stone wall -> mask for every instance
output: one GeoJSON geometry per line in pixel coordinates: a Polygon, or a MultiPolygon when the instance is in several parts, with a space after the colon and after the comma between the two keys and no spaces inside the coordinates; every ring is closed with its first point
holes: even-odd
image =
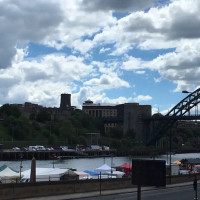
{"type": "Polygon", "coordinates": [[[131,180],[129,179],[102,179],[101,181],[99,180],[87,180],[64,182],[65,181],[53,182],[48,182],[28,183],[6,184],[1,184],[0,187],[0,199],[3,200],[24,198],[42,196],[47,196],[63,194],[68,194],[86,192],[96,191],[100,191],[100,186],[102,191],[103,190],[114,189],[120,188],[124,188],[133,187],[133,185],[131,185],[131,180]]]}
{"type": "MultiPolygon", "coordinates": [[[[62,181],[56,182],[48,182],[28,183],[6,184],[1,184],[0,187],[0,199],[2,200],[15,199],[42,196],[47,196],[63,194],[68,194],[85,192],[98,191],[103,190],[107,190],[123,188],[127,188],[136,187],[131,184],[131,179],[123,178],[125,179],[106,179],[98,180],[100,179],[94,180],[71,181],[66,182],[62,181]]],[[[175,176],[171,177],[171,183],[178,183],[189,182],[194,180],[194,176],[192,175],[181,175],[179,176],[175,176]]],[[[170,182],[169,177],[167,177],[166,182],[168,185],[170,182]]]]}

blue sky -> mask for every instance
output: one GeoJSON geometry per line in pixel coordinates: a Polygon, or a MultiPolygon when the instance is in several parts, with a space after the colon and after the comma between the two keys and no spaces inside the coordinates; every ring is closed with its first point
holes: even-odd
{"type": "Polygon", "coordinates": [[[0,92],[0,105],[7,103],[17,103],[32,102],[48,107],[59,107],[61,93],[70,93],[72,97],[72,105],[81,108],[83,102],[90,99],[96,103],[106,103],[115,104],[136,102],[142,105],[151,105],[153,113],[160,112],[164,114],[186,96],[180,92],[184,90],[192,91],[199,87],[200,83],[200,0],[173,0],[169,1],[153,0],[76,0],[36,0],[32,1],[20,0],[0,0],[0,92]]]}

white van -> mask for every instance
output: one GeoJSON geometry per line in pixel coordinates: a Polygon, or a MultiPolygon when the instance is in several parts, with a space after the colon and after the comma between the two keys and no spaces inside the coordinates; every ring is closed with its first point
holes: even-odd
{"type": "Polygon", "coordinates": [[[30,151],[37,151],[37,150],[36,146],[29,146],[28,149],[30,151]]]}
{"type": "Polygon", "coordinates": [[[36,146],[38,152],[39,151],[43,151],[47,149],[43,146],[36,145],[38,146],[36,146]]]}
{"type": "Polygon", "coordinates": [[[37,146],[29,146],[28,150],[31,151],[43,151],[47,149],[45,147],[40,145],[35,145],[37,146]]]}

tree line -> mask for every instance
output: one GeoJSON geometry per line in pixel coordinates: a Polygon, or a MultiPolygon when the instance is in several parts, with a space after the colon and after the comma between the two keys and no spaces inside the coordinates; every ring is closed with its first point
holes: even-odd
{"type": "MultiPolygon", "coordinates": [[[[104,131],[104,126],[103,122],[99,119],[93,117],[86,114],[81,110],[77,109],[72,112],[69,118],[65,120],[51,120],[51,115],[48,110],[49,109],[44,108],[38,111],[36,115],[32,113],[28,119],[20,110],[18,105],[12,104],[5,104],[0,107],[0,142],[9,141],[11,142],[16,141],[20,142],[27,141],[39,141],[48,145],[53,146],[60,142],[60,143],[73,146],[77,145],[77,144],[86,146],[88,143],[88,137],[87,133],[100,133],[101,136],[98,140],[98,144],[103,146],[103,145],[120,150],[142,150],[146,149],[145,145],[138,142],[135,138],[135,134],[133,130],[129,130],[124,136],[123,133],[123,129],[122,125],[118,125],[105,134],[104,131]]],[[[200,139],[200,133],[199,129],[191,129],[178,129],[173,133],[172,140],[172,146],[177,149],[181,151],[195,150],[199,147],[200,139]]],[[[162,149],[168,149],[169,145],[169,137],[166,132],[161,139],[162,146],[161,144],[162,149]]],[[[150,151],[155,151],[155,147],[149,147],[150,151]]]]}
{"type": "Polygon", "coordinates": [[[104,126],[103,122],[99,119],[93,117],[86,114],[81,110],[77,109],[72,112],[69,118],[65,120],[51,120],[51,115],[46,108],[41,109],[37,114],[31,113],[28,119],[19,109],[18,105],[12,104],[5,104],[0,107],[0,142],[7,141],[19,141],[40,141],[52,146],[56,144],[56,142],[63,141],[61,142],[70,145],[88,145],[88,137],[87,133],[100,133],[101,136],[98,140],[98,144],[103,146],[103,145],[118,149],[130,149],[135,145],[134,132],[130,131],[123,137],[123,129],[120,125],[110,130],[110,132],[106,134],[104,132],[104,126]]]}

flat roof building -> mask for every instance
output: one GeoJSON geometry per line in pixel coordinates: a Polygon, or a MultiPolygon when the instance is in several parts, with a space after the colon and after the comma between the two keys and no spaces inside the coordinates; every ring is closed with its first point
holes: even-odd
{"type": "Polygon", "coordinates": [[[91,101],[92,100],[88,100],[84,102],[82,106],[82,110],[87,114],[94,117],[101,118],[104,123],[104,130],[105,134],[110,132],[110,130],[120,124],[123,128],[123,135],[126,135],[127,132],[131,130],[135,133],[135,138],[140,142],[145,142],[147,127],[143,120],[143,117],[151,117],[152,113],[151,112],[151,106],[149,105],[140,105],[137,103],[128,103],[115,105],[107,104],[99,104],[101,103],[96,104],[91,101]]]}

